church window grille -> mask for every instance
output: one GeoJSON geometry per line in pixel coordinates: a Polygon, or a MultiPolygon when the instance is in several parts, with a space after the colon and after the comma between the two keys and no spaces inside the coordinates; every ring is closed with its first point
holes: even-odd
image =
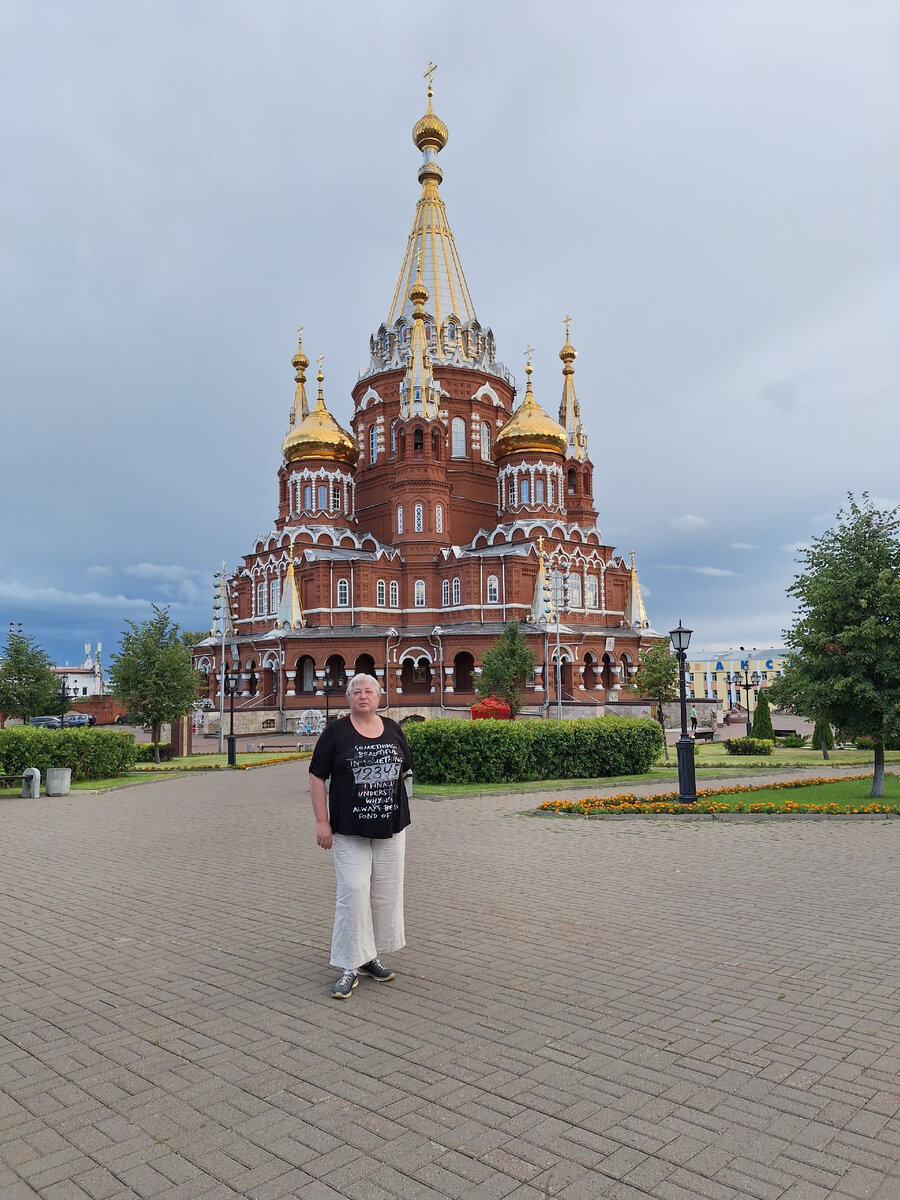
{"type": "Polygon", "coordinates": [[[377,462],[377,426],[373,425],[369,431],[369,456],[371,464],[377,462]]]}
{"type": "Polygon", "coordinates": [[[391,427],[390,436],[391,457],[396,457],[396,426],[392,425],[391,427]]]}
{"type": "Polygon", "coordinates": [[[452,452],[452,457],[466,457],[466,432],[465,421],[459,417],[454,417],[451,424],[452,452]]]}
{"type": "Polygon", "coordinates": [[[414,588],[414,601],[415,607],[420,607],[424,608],[426,603],[425,594],[425,580],[416,580],[414,588]]]}
{"type": "Polygon", "coordinates": [[[317,487],[317,506],[320,511],[327,511],[328,503],[328,490],[327,485],[322,484],[317,487]]]}
{"type": "Polygon", "coordinates": [[[545,489],[544,480],[540,478],[536,478],[534,486],[535,498],[535,504],[544,504],[544,495],[545,489]]]}
{"type": "Polygon", "coordinates": [[[397,533],[402,535],[403,531],[403,510],[402,506],[398,506],[397,511],[397,533]]]}
{"type": "Polygon", "coordinates": [[[491,442],[490,427],[487,422],[482,422],[481,427],[481,457],[484,462],[490,460],[491,454],[491,442]]]}
{"type": "Polygon", "coordinates": [[[416,503],[414,510],[414,524],[415,532],[422,532],[424,523],[423,506],[421,503],[416,503]]]}
{"type": "Polygon", "coordinates": [[[437,504],[435,508],[435,531],[439,534],[443,533],[443,507],[441,504],[437,504]]]}
{"type": "Polygon", "coordinates": [[[332,510],[339,511],[341,507],[341,491],[340,484],[336,483],[332,485],[332,510]]]}
{"type": "Polygon", "coordinates": [[[376,589],[376,603],[378,607],[384,607],[386,604],[386,585],[384,579],[377,580],[376,589]]]}
{"type": "Polygon", "coordinates": [[[487,577],[487,604],[495,604],[499,603],[499,588],[497,576],[492,575],[487,577]]]}
{"type": "Polygon", "coordinates": [[[442,606],[447,607],[450,603],[450,582],[446,578],[442,583],[442,606]]]}
{"type": "Polygon", "coordinates": [[[596,577],[590,575],[586,577],[586,606],[589,608],[599,608],[599,596],[598,581],[596,577]]]}
{"type": "Polygon", "coordinates": [[[337,601],[338,607],[349,607],[349,581],[346,579],[339,579],[337,585],[337,601]]]}
{"type": "Polygon", "coordinates": [[[529,479],[520,479],[520,496],[522,505],[527,505],[530,500],[530,496],[529,479]]]}
{"type": "Polygon", "coordinates": [[[577,574],[571,574],[569,580],[569,594],[570,606],[574,608],[582,608],[582,589],[581,576],[577,574]]]}
{"type": "Polygon", "coordinates": [[[280,579],[274,579],[270,581],[269,590],[269,613],[273,615],[277,613],[280,605],[280,579]]]}
{"type": "Polygon", "coordinates": [[[304,486],[303,493],[304,498],[303,501],[303,506],[305,510],[310,511],[312,510],[312,486],[308,484],[304,486]]]}
{"type": "Polygon", "coordinates": [[[508,485],[508,503],[509,507],[513,507],[515,504],[516,492],[515,485],[515,481],[511,479],[508,485]]]}
{"type": "Polygon", "coordinates": [[[262,616],[266,614],[266,594],[267,590],[265,581],[261,581],[257,583],[256,592],[256,598],[257,616],[262,616]]]}
{"type": "Polygon", "coordinates": [[[461,589],[460,580],[458,577],[453,579],[452,587],[453,597],[453,604],[458,606],[461,602],[461,589]]]}
{"type": "Polygon", "coordinates": [[[389,592],[390,598],[390,607],[395,608],[399,607],[399,585],[396,580],[390,582],[389,592]]]}

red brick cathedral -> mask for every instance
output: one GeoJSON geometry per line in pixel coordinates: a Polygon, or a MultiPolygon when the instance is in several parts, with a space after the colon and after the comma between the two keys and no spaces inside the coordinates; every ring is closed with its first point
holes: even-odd
{"type": "Polygon", "coordinates": [[[437,160],[448,139],[447,128],[433,111],[430,85],[427,112],[413,127],[413,141],[423,156],[417,177],[422,188],[402,266],[386,318],[369,341],[369,361],[354,389],[349,431],[327,408],[320,357],[315,402],[308,404],[302,335],[294,361],[296,391],[278,479],[278,510],[271,533],[257,542],[223,586],[221,620],[195,652],[195,663],[208,674],[211,699],[220,696],[222,651],[228,668],[240,660],[239,706],[244,730],[282,727],[284,721],[323,707],[338,683],[358,671],[378,677],[393,715],[467,715],[482,657],[509,621],[518,621],[538,663],[525,708],[556,715],[556,652],[559,643],[561,701],[566,715],[597,715],[619,700],[643,642],[659,637],[649,630],[632,561],[627,565],[601,537],[593,495],[593,470],[575,389],[574,351],[566,318],[558,420],[546,413],[533,392],[529,354],[525,394],[516,408],[516,385],[496,356],[493,331],[478,320],[439,190],[443,174],[437,160]]]}

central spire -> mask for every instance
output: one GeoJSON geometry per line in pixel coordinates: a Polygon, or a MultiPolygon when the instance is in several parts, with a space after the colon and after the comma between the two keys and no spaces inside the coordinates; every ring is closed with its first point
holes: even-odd
{"type": "Polygon", "coordinates": [[[422,190],[387,320],[389,327],[401,316],[412,321],[414,304],[409,295],[415,283],[417,256],[420,256],[423,281],[429,292],[432,314],[436,321],[439,347],[444,335],[444,324],[452,315],[462,325],[477,318],[439,190],[442,174],[436,158],[446,144],[449,136],[446,125],[433,111],[431,78],[436,67],[430,65],[425,74],[429,81],[427,93],[428,105],[426,113],[412,128],[413,141],[424,157],[417,176],[422,190]]]}
{"type": "Polygon", "coordinates": [[[409,292],[409,299],[413,306],[412,311],[413,322],[410,351],[405,378],[401,390],[401,415],[407,418],[419,415],[427,419],[439,417],[439,394],[434,382],[425,330],[425,315],[424,303],[429,299],[429,293],[423,282],[421,257],[417,256],[416,264],[417,268],[416,280],[409,292]]]}

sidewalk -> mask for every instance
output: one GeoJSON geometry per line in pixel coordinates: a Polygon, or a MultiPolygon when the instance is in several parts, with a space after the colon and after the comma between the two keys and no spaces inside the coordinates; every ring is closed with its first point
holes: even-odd
{"type": "Polygon", "coordinates": [[[398,978],[387,985],[364,979],[348,1002],[331,1001],[328,950],[334,893],[330,856],[315,847],[304,762],[260,770],[172,778],[118,791],[0,804],[0,1196],[5,1200],[145,1197],[172,1200],[426,1197],[709,1200],[900,1198],[900,922],[896,913],[900,822],[881,818],[727,821],[688,817],[591,821],[534,819],[535,794],[414,801],[407,870],[407,949],[390,959],[398,978]]]}

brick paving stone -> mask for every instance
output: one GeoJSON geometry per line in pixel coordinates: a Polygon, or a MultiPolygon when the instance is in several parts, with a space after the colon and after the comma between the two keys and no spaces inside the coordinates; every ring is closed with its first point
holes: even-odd
{"type": "Polygon", "coordinates": [[[407,870],[409,947],[391,960],[399,976],[388,988],[363,983],[346,1006],[330,1001],[331,866],[313,844],[303,767],[283,766],[260,772],[175,779],[102,794],[79,793],[51,808],[13,798],[0,809],[0,873],[13,900],[0,915],[0,1004],[9,1041],[0,1044],[0,1162],[16,1167],[9,1182],[0,1166],[0,1195],[39,1179],[47,1196],[196,1200],[229,1196],[484,1196],[653,1196],[655,1200],[742,1200],[757,1195],[897,1199],[896,1165],[900,1152],[900,1038],[895,1019],[900,939],[891,905],[900,821],[531,820],[539,794],[415,801],[407,870]]]}

